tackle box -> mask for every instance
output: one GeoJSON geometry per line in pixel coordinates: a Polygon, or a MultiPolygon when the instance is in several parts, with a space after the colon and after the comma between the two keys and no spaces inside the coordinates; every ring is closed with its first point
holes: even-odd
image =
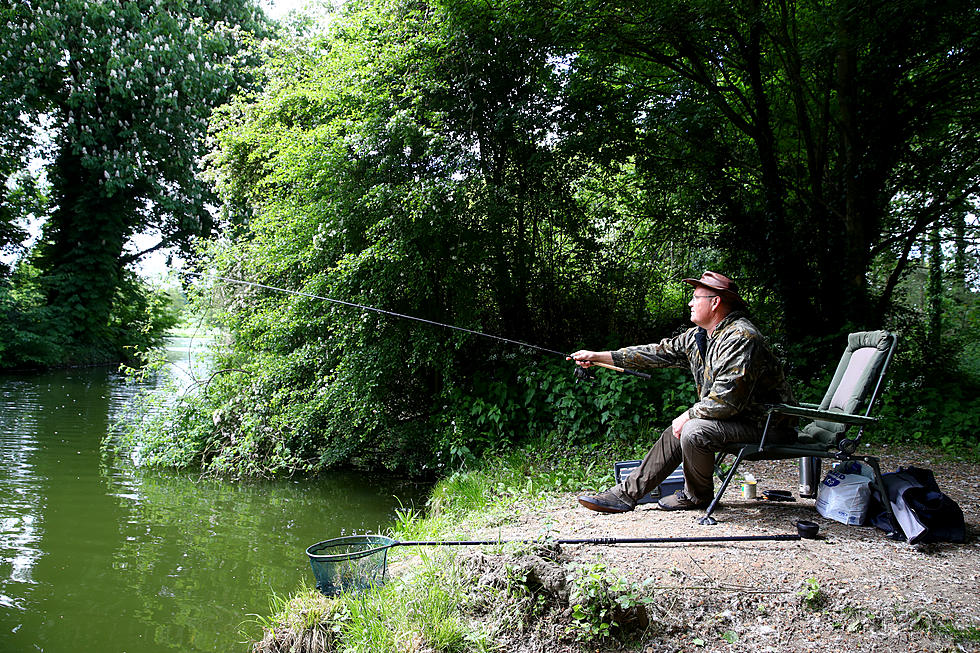
{"type": "MultiPolygon", "coordinates": [[[[649,503],[658,501],[660,497],[672,495],[676,490],[683,489],[684,485],[684,479],[682,466],[678,466],[659,486],[648,493],[637,502],[639,504],[649,503]]],[[[640,464],[641,460],[635,460],[631,461],[622,461],[614,463],[614,477],[617,484],[630,475],[640,464]]]]}

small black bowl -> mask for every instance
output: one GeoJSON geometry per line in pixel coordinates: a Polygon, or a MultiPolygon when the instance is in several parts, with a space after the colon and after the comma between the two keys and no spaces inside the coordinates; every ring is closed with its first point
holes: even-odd
{"type": "Polygon", "coordinates": [[[808,539],[816,539],[819,529],[819,525],[813,522],[804,520],[798,520],[795,525],[801,538],[808,539]]]}

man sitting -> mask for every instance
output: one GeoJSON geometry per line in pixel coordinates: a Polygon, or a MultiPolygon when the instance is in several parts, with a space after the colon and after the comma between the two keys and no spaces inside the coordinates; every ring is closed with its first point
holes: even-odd
{"type": "MultiPolygon", "coordinates": [[[[672,367],[690,367],[700,400],[673,421],[631,475],[609,490],[594,496],[579,496],[579,502],[587,508],[604,513],[619,513],[633,510],[638,500],[663,482],[678,465],[683,464],[685,487],[659,500],[659,507],[669,510],[706,508],[713,497],[713,470],[715,453],[725,444],[760,441],[765,424],[765,404],[795,403],[781,366],[766,340],[751,321],[734,282],[722,274],[708,271],[699,279],[684,279],[694,290],[690,305],[691,320],[696,326],[673,338],[667,338],[656,344],[627,347],[614,351],[599,352],[580,350],[569,356],[577,365],[588,367],[594,362],[632,369],[672,367]]],[[[774,414],[766,441],[781,444],[795,441],[795,418],[774,414]]]]}

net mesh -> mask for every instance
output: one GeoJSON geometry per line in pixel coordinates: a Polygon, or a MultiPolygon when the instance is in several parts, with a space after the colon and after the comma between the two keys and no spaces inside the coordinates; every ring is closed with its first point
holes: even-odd
{"type": "Polygon", "coordinates": [[[307,550],[318,590],[328,596],[351,591],[360,591],[383,584],[385,579],[387,550],[396,542],[389,538],[376,535],[363,535],[335,538],[312,545],[307,550]]]}

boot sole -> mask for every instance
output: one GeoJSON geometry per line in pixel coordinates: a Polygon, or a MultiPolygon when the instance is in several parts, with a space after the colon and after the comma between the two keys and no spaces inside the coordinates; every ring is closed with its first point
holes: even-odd
{"type": "Polygon", "coordinates": [[[578,500],[581,505],[591,510],[598,512],[610,514],[618,514],[632,511],[632,508],[617,508],[596,503],[589,501],[585,498],[579,497],[578,500]]]}

